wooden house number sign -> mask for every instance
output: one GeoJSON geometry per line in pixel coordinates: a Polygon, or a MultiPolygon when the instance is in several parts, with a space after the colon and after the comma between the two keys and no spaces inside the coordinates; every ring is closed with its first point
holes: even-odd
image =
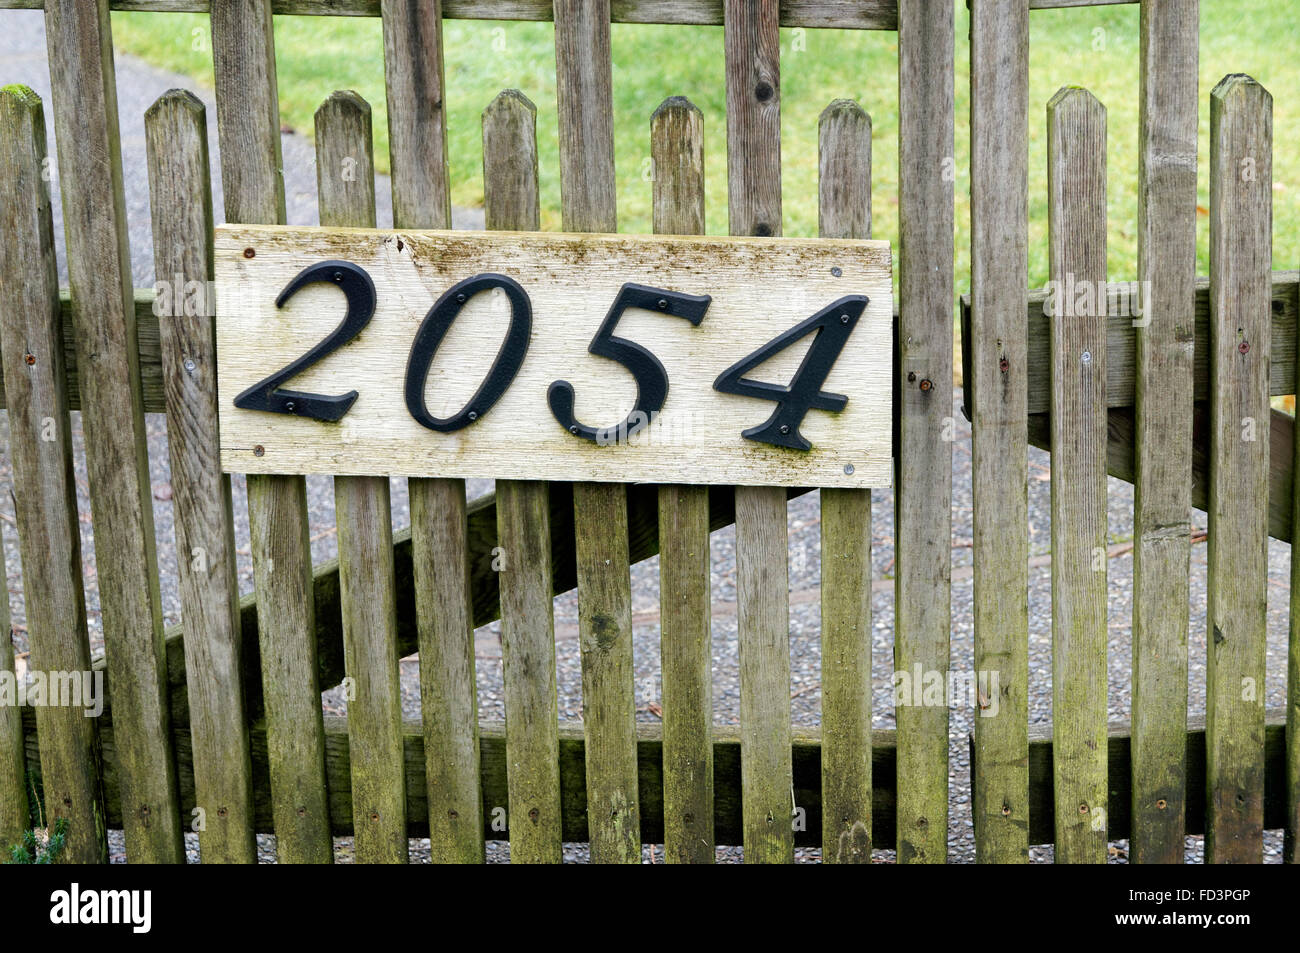
{"type": "Polygon", "coordinates": [[[842,487],[885,487],[891,481],[891,258],[884,241],[774,239],[222,226],[215,237],[218,364],[222,466],[229,472],[376,475],[842,487]]]}

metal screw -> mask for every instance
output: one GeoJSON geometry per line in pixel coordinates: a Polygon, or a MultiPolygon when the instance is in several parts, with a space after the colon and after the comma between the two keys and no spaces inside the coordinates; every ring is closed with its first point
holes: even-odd
{"type": "Polygon", "coordinates": [[[1092,359],[1091,353],[1088,351],[1084,351],[1081,356],[1081,360],[1084,365],[1090,364],[1092,359]]]}
{"type": "Polygon", "coordinates": [[[851,320],[849,314],[840,314],[840,320],[842,324],[848,324],[851,320]]]}
{"type": "Polygon", "coordinates": [[[1250,344],[1246,341],[1242,341],[1239,346],[1239,352],[1243,355],[1247,354],[1250,349],[1250,344]]]}
{"type": "Polygon", "coordinates": [[[218,817],[225,818],[228,814],[228,809],[225,807],[220,807],[217,812],[218,817]]]}
{"type": "Polygon", "coordinates": [[[193,373],[196,368],[196,363],[191,359],[186,359],[184,362],[184,367],[187,372],[193,373]]]}
{"type": "Polygon", "coordinates": [[[264,456],[265,452],[265,448],[261,445],[256,445],[253,449],[254,454],[256,457],[260,457],[264,456]]]}
{"type": "Polygon", "coordinates": [[[781,425],[779,429],[782,434],[784,435],[789,433],[790,429],[788,425],[781,425]]]}
{"type": "Polygon", "coordinates": [[[855,471],[854,465],[850,463],[843,466],[843,472],[847,475],[852,475],[855,471]]]}
{"type": "Polygon", "coordinates": [[[296,403],[291,400],[285,402],[285,407],[286,411],[290,412],[294,412],[296,409],[296,403]]]}
{"type": "Polygon", "coordinates": [[[569,428],[569,433],[576,435],[579,433],[579,429],[575,424],[569,428]]]}
{"type": "Polygon", "coordinates": [[[36,363],[36,359],[35,355],[29,352],[25,356],[25,361],[27,365],[31,366],[36,363]]]}
{"type": "Polygon", "coordinates": [[[468,414],[468,418],[471,422],[477,420],[478,416],[477,411],[470,411],[468,414]]]}
{"type": "Polygon", "coordinates": [[[931,390],[933,386],[932,382],[928,379],[924,379],[920,381],[919,388],[922,392],[927,392],[931,390]]]}
{"type": "Polygon", "coordinates": [[[461,304],[465,303],[467,299],[466,295],[463,293],[458,293],[456,296],[456,301],[461,304]]]}
{"type": "Polygon", "coordinates": [[[1164,798],[1156,800],[1156,805],[1159,810],[1165,810],[1167,806],[1167,802],[1164,798]]]}
{"type": "Polygon", "coordinates": [[[1009,367],[1009,363],[1008,358],[1004,357],[1000,359],[999,365],[1001,372],[1006,373],[1009,367]]]}
{"type": "Polygon", "coordinates": [[[668,310],[668,300],[661,298],[657,302],[657,307],[661,310],[668,310]]]}
{"type": "Polygon", "coordinates": [[[841,268],[838,266],[833,266],[831,269],[831,274],[835,277],[841,277],[843,273],[841,268]]]}
{"type": "Polygon", "coordinates": [[[337,283],[341,283],[343,279],[344,275],[341,271],[337,271],[333,273],[333,280],[337,283]]]}
{"type": "Polygon", "coordinates": [[[910,382],[915,382],[916,378],[915,372],[909,372],[907,376],[907,380],[910,384],[910,382]]]}
{"type": "Polygon", "coordinates": [[[1089,813],[1089,806],[1085,803],[1081,803],[1078,808],[1078,811],[1081,815],[1089,813]]]}
{"type": "Polygon", "coordinates": [[[1008,804],[1004,803],[1002,807],[1001,812],[1003,816],[1008,816],[1012,813],[1011,808],[1008,804]]]}
{"type": "Polygon", "coordinates": [[[251,246],[244,249],[243,255],[246,259],[250,259],[254,258],[256,254],[255,250],[251,246]]]}

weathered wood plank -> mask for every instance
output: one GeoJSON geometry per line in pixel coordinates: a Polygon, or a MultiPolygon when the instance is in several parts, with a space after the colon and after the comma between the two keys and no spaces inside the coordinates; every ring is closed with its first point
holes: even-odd
{"type": "MultiPolygon", "coordinates": [[[[820,494],[821,536],[821,626],[823,755],[822,762],[823,862],[871,863],[871,671],[872,667],[871,616],[871,489],[823,489],[820,494]]],[[[871,233],[871,118],[856,102],[836,99],[822,113],[819,122],[819,232],[825,238],[869,238],[871,233]]]]}
{"type": "Polygon", "coordinates": [[[1269,443],[1262,432],[1270,413],[1267,382],[1272,241],[1272,96],[1252,78],[1238,73],[1223,79],[1211,94],[1210,256],[1212,369],[1210,491],[1208,518],[1207,808],[1206,863],[1262,862],[1264,755],[1264,697],[1267,639],[1268,534],[1267,529],[1269,443]]]}
{"type": "Polygon", "coordinates": [[[982,862],[1023,862],[1027,860],[1027,685],[1028,681],[1027,534],[1026,336],[1023,321],[1027,267],[1027,185],[1028,19],[1027,0],[971,0],[971,123],[973,359],[968,371],[980,395],[973,420],[973,524],[975,672],[997,674],[1002,693],[994,716],[982,707],[974,722],[980,769],[974,774],[973,803],[977,858],[982,862]]]}
{"type": "MultiPolygon", "coordinates": [[[[789,749],[790,728],[787,518],[784,493],[773,487],[736,487],[736,529],[739,662],[740,672],[745,861],[750,863],[793,862],[793,788],[789,749]]],[[[781,234],[779,29],[779,5],[773,0],[752,3],[724,0],[724,47],[726,76],[729,228],[732,235],[776,236],[781,234]]]]}
{"type": "MultiPolygon", "coordinates": [[[[713,863],[715,859],[712,722],[712,664],[708,487],[666,484],[658,489],[663,727],[663,800],[665,860],[670,863],[713,863]]],[[[701,234],[705,231],[703,113],[685,98],[673,97],[662,102],[651,119],[654,230],[658,233],[701,234]]]]}
{"type": "MultiPolygon", "coordinates": [[[[168,415],[168,443],[176,528],[182,612],[186,630],[189,711],[198,802],[215,807],[207,812],[197,834],[204,863],[255,863],[257,858],[252,817],[251,771],[242,688],[242,652],[230,478],[220,470],[214,318],[206,308],[205,313],[164,319],[158,322],[168,415]]],[[[197,97],[187,91],[173,90],[154,103],[145,116],[155,267],[159,283],[173,282],[172,294],[180,296],[191,281],[204,288],[213,278],[212,235],[213,221],[205,109],[197,97]]]]}
{"type": "Polygon", "coordinates": [[[132,805],[125,828],[128,859],[137,862],[176,863],[184,860],[170,733],[157,560],[140,381],[121,160],[112,43],[107,1],[49,0],[44,9],[68,264],[85,404],[82,413],[95,540],[102,618],[109,677],[119,688],[117,701],[123,741],[120,752],[127,803],[132,805]]]}
{"type": "MultiPolygon", "coordinates": [[[[9,845],[21,843],[22,833],[30,827],[22,713],[16,705],[11,703],[0,706],[0,844],[9,845]]],[[[16,686],[16,670],[8,601],[8,587],[6,583],[0,603],[0,679],[12,680],[16,686]]]]}
{"type": "MultiPolygon", "coordinates": [[[[952,297],[954,203],[952,177],[944,174],[945,164],[954,153],[954,12],[952,0],[901,0],[899,7],[899,311],[894,380],[898,421],[894,487],[896,568],[894,669],[901,672],[934,672],[946,680],[949,664],[951,531],[952,297]]],[[[948,829],[948,711],[947,706],[897,705],[900,828],[897,857],[900,863],[946,861],[948,829]]]]}
{"type": "MultiPolygon", "coordinates": [[[[405,863],[408,859],[401,736],[401,689],[396,642],[396,608],[389,479],[382,476],[336,476],[334,482],[339,552],[342,618],[347,671],[356,691],[349,694],[349,724],[351,747],[356,759],[352,771],[356,860],[365,863],[405,863]]],[[[318,187],[321,225],[372,226],[376,223],[370,106],[353,92],[335,92],[315,112],[318,187]]]]}
{"type": "MultiPolygon", "coordinates": [[[[1287,695],[1287,735],[1285,776],[1286,782],[1286,829],[1284,839],[1284,863],[1300,863],[1300,560],[1293,559],[1291,564],[1287,695]]],[[[1293,529],[1300,519],[1300,482],[1293,479],[1300,466],[1300,414],[1289,422],[1293,445],[1291,454],[1279,453],[1275,446],[1270,445],[1270,472],[1276,470],[1279,460],[1290,463],[1290,516],[1293,529]]],[[[1296,286],[1294,299],[1296,307],[1300,311],[1300,284],[1296,286]]],[[[1271,536],[1273,489],[1270,479],[1270,532],[1271,536]]],[[[1296,368],[1300,373],[1300,356],[1296,368]]]]}
{"type": "MultiPolygon", "coordinates": [[[[583,690],[583,717],[586,736],[586,773],[592,862],[640,863],[635,726],[635,693],[632,648],[630,567],[628,561],[626,491],[618,484],[575,483],[573,487],[583,690]]],[[[566,231],[617,231],[609,0],[556,0],[554,11],[562,218],[566,231]]]]}
{"type": "MultiPolygon", "coordinates": [[[[897,22],[897,0],[857,0],[849,5],[840,0],[784,0],[781,5],[781,27],[894,30],[897,22]]],[[[629,23],[696,25],[722,25],[723,18],[720,0],[611,0],[612,22],[629,23]]],[[[553,19],[553,0],[443,0],[443,17],[453,19],[548,21],[553,19]]],[[[273,0],[273,10],[278,15],[381,16],[383,0],[273,0]]],[[[211,0],[111,0],[112,10],[167,12],[209,12],[211,0]]],[[[0,9],[41,9],[44,0],[0,0],[0,9]]],[[[1078,5],[1081,0],[1033,0],[1035,5],[1052,6],[1078,5]]],[[[1094,4],[1134,2],[1138,0],[1087,0],[1094,4]]]]}
{"type": "MultiPolygon", "coordinates": [[[[91,667],[82,575],[82,562],[67,397],[50,195],[43,175],[47,141],[41,100],[27,87],[9,86],[0,91],[0,221],[6,240],[0,243],[0,343],[3,347],[15,518],[19,538],[29,644],[28,669],[38,672],[88,672],[91,667]]],[[[68,820],[66,859],[82,863],[108,862],[104,796],[100,782],[100,745],[96,721],[75,706],[41,706],[35,710],[40,732],[39,758],[46,783],[44,818],[50,826],[61,818],[68,820]]],[[[27,829],[25,792],[5,822],[27,829]]],[[[5,625],[6,660],[0,668],[12,669],[12,645],[5,625]]]]}
{"type": "Polygon", "coordinates": [[[1135,413],[1137,425],[1133,623],[1134,813],[1134,858],[1136,862],[1182,863],[1185,797],[1183,734],[1187,711],[1187,647],[1190,541],[1189,472],[1191,465],[1193,327],[1189,317],[1194,300],[1197,125],[1197,60],[1199,0],[1141,5],[1139,156],[1139,278],[1148,290],[1136,339],[1135,413]]]}
{"type": "MultiPolygon", "coordinates": [[[[285,854],[304,861],[327,862],[333,859],[321,833],[322,815],[318,793],[322,746],[314,603],[305,481],[301,477],[251,475],[247,485],[261,677],[277,804],[305,809],[301,824],[280,816],[287,825],[285,854]]],[[[283,223],[285,214],[278,101],[271,9],[268,0],[234,0],[214,6],[211,23],[225,217],[230,222],[283,223]]],[[[335,660],[342,677],[345,655],[340,622],[335,660]]]]}
{"type": "MultiPolygon", "coordinates": [[[[445,862],[481,863],[484,857],[479,788],[476,699],[468,577],[466,493],[463,479],[411,479],[408,484],[412,518],[412,550],[415,605],[420,641],[422,711],[426,730],[427,780],[433,794],[429,803],[432,857],[445,862]]],[[[445,83],[440,3],[385,0],[383,14],[394,219],[399,226],[449,228],[451,220],[444,97],[445,83]]]]}
{"type": "Polygon", "coordinates": [[[559,765],[553,605],[550,587],[550,524],[545,485],[528,481],[499,481],[497,485],[497,510],[501,557],[501,642],[507,730],[508,812],[512,863],[558,863],[561,859],[561,794],[559,765]]]}
{"type": "MultiPolygon", "coordinates": [[[[719,845],[738,845],[742,839],[739,729],[734,726],[715,727],[714,758],[717,779],[716,826],[719,845]]],[[[583,731],[579,725],[567,725],[559,731],[558,770],[566,780],[561,807],[565,842],[582,842],[587,837],[583,731]]],[[[820,842],[820,733],[814,729],[795,729],[791,740],[795,798],[808,811],[809,829],[795,833],[799,847],[817,847],[820,842]]],[[[1051,725],[1032,726],[1029,752],[1031,844],[1049,844],[1054,836],[1051,725]]],[[[640,724],[637,731],[643,843],[662,842],[662,730],[658,724],[640,724]]],[[[895,844],[895,731],[883,729],[873,735],[873,845],[888,849],[895,844]]],[[[353,834],[346,718],[326,718],[330,804],[336,837],[353,834]]],[[[1286,810],[1285,770],[1286,714],[1280,707],[1266,714],[1265,824],[1270,830],[1283,827],[1286,810]]],[[[1116,721],[1109,730],[1111,837],[1129,836],[1130,766],[1129,724],[1116,721]]],[[[413,720],[403,724],[410,837],[427,837],[421,725],[413,720]]],[[[1187,835],[1204,833],[1205,756],[1203,719],[1192,718],[1185,736],[1189,791],[1187,835]]],[[[505,803],[508,772],[505,725],[498,721],[481,725],[483,788],[488,803],[505,803]]],[[[271,833],[273,822],[269,791],[266,785],[266,754],[262,724],[250,728],[258,833],[271,833]]],[[[121,825],[111,718],[103,719],[108,824],[121,825]]],[[[182,808],[187,812],[194,806],[188,731],[174,725],[182,808]]],[[[39,793],[41,781],[33,712],[23,709],[28,763],[39,793]]],[[[508,837],[485,817],[485,837],[498,841],[508,837]]]]}
{"type": "MultiPolygon", "coordinates": [[[[1106,362],[1106,313],[1098,308],[1079,310],[1061,299],[1051,326],[1053,388],[1051,478],[1053,700],[1056,863],[1105,863],[1107,859],[1107,767],[1106,763],[1108,618],[1107,613],[1106,362]]],[[[1072,274],[1077,281],[1105,285],[1107,236],[1106,171],[1107,114],[1104,106],[1085,88],[1062,88],[1047,105],[1050,274],[1059,283],[1072,274]]]]}
{"type": "MultiPolygon", "coordinates": [[[[553,529],[565,524],[565,517],[554,509],[558,498],[572,517],[572,492],[569,485],[527,481],[498,481],[495,520],[499,561],[493,564],[500,587],[501,644],[507,727],[505,741],[508,784],[493,797],[483,795],[493,805],[507,804],[512,863],[560,863],[562,826],[552,589],[553,555],[551,541],[553,529]]],[[[498,95],[483,113],[484,172],[486,228],[536,231],[540,217],[535,105],[519,90],[507,90],[498,95]]],[[[576,561],[567,553],[561,554],[557,564],[572,567],[576,586],[576,561]]]]}

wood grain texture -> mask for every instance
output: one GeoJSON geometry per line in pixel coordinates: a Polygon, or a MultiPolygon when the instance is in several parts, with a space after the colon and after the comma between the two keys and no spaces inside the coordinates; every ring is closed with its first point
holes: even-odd
{"type": "MultiPolygon", "coordinates": [[[[478,766],[477,711],[472,642],[472,609],[469,601],[466,496],[463,480],[413,479],[408,484],[412,515],[412,553],[417,625],[420,635],[422,710],[425,724],[432,856],[446,862],[481,863],[483,858],[478,766]]],[[[384,4],[385,61],[395,222],[400,226],[450,228],[451,218],[447,156],[444,63],[440,4],[403,0],[384,4]]]]}
{"type": "MultiPolygon", "coordinates": [[[[303,354],[337,327],[342,295],[326,282],[304,287],[281,309],[274,297],[307,262],[342,258],[367,270],[380,289],[374,317],[357,338],[294,378],[291,387],[316,393],[361,392],[357,402],[338,424],[235,408],[229,399],[222,406],[223,466],[237,471],[560,479],[848,486],[886,485],[890,479],[889,386],[891,300],[888,246],[885,242],[795,239],[780,240],[481,232],[439,232],[222,226],[217,231],[220,393],[236,395],[303,354]],[[483,410],[473,424],[449,435],[424,428],[407,411],[400,372],[377,377],[365,368],[390,365],[409,353],[419,325],[435,300],[457,281],[482,272],[507,273],[531,298],[531,339],[518,373],[499,401],[483,410]],[[744,439],[741,433],[771,415],[770,402],[714,391],[717,374],[820,309],[852,292],[870,299],[824,386],[850,399],[841,413],[809,412],[801,428],[813,449],[801,452],[744,439]],[[621,363],[589,353],[588,347],[625,281],[713,296],[701,325],[646,309],[630,308],[619,321],[617,335],[648,345],[665,367],[671,385],[661,412],[644,431],[623,440],[614,429],[605,445],[571,435],[557,422],[548,405],[547,390],[557,378],[574,382],[577,420],[613,429],[627,416],[637,399],[635,379],[621,363]]],[[[447,417],[466,405],[488,372],[495,351],[483,341],[502,341],[511,313],[504,292],[471,296],[441,343],[428,373],[425,397],[431,413],[447,417]]],[[[765,363],[759,380],[790,381],[802,355],[791,347],[765,363]]]]}
{"type": "MultiPolygon", "coordinates": [[[[1300,560],[1293,560],[1291,565],[1288,662],[1287,677],[1287,741],[1285,758],[1286,814],[1283,857],[1285,863],[1300,863],[1300,560]]],[[[1276,468],[1279,459],[1291,462],[1291,508],[1292,528],[1300,519],[1300,483],[1293,478],[1300,469],[1300,433],[1297,429],[1299,415],[1285,422],[1290,424],[1293,445],[1291,455],[1279,454],[1270,446],[1270,469],[1276,468]]],[[[1294,294],[1295,306],[1300,310],[1300,283],[1294,294]]],[[[1300,372],[1300,358],[1297,358],[1297,371],[1300,372]]],[[[1273,497],[1270,485],[1270,504],[1273,497]]]]}
{"type": "MultiPolygon", "coordinates": [[[[826,489],[820,493],[821,533],[821,628],[823,756],[822,761],[823,861],[829,863],[871,863],[871,773],[871,575],[871,489],[836,490],[826,489]]],[[[871,118],[851,100],[836,100],[822,112],[819,123],[819,234],[829,238],[869,238],[871,234],[871,118]]]]}
{"type": "MultiPolygon", "coordinates": [[[[11,703],[0,707],[0,843],[10,845],[22,843],[22,834],[30,827],[29,799],[25,763],[25,744],[21,709],[11,703]]],[[[16,684],[16,672],[8,598],[8,587],[6,583],[0,607],[0,678],[11,684],[16,684]]]]}
{"type": "Polygon", "coordinates": [[[382,0],[385,74],[394,218],[402,227],[449,227],[451,210],[447,157],[444,61],[442,43],[442,13],[440,0],[382,0]]]}
{"type": "MultiPolygon", "coordinates": [[[[575,483],[573,488],[587,778],[591,859],[598,863],[639,863],[641,858],[635,731],[635,700],[626,491],[618,484],[575,483]]],[[[555,37],[562,217],[566,231],[617,231],[609,9],[607,0],[562,0],[555,5],[555,37]]]]}
{"type": "Polygon", "coordinates": [[[1140,16],[1140,72],[1138,246],[1138,275],[1147,290],[1142,321],[1136,337],[1135,414],[1137,423],[1134,519],[1133,676],[1133,857],[1139,863],[1182,863],[1186,796],[1184,735],[1187,713],[1187,642],[1189,585],[1192,374],[1194,330],[1190,317],[1195,294],[1198,37],[1199,0],[1176,0],[1159,4],[1143,3],[1140,16]]]}
{"type": "Polygon", "coordinates": [[[123,731],[120,753],[126,801],[132,805],[125,823],[128,860],[174,864],[184,860],[170,733],[157,560],[140,383],[111,36],[107,1],[50,0],[44,10],[70,286],[78,335],[86,455],[97,552],[107,557],[98,562],[99,589],[109,677],[119,687],[117,716],[123,731]]]}
{"type": "MultiPolygon", "coordinates": [[[[174,502],[182,613],[186,629],[189,714],[198,802],[209,806],[198,836],[202,860],[207,863],[255,863],[257,859],[252,817],[251,770],[242,687],[242,650],[230,478],[220,471],[214,317],[200,314],[160,319],[159,330],[167,409],[170,476],[174,502]]],[[[175,295],[190,282],[212,281],[212,203],[204,105],[190,92],[175,90],[163,95],[145,115],[155,269],[159,282],[173,282],[175,295]]]]}
{"type": "MultiPolygon", "coordinates": [[[[507,805],[512,863],[559,863],[562,857],[562,825],[552,588],[552,531],[563,522],[552,515],[552,500],[556,497],[566,500],[571,514],[573,493],[567,484],[504,480],[497,482],[496,541],[490,564],[500,585],[501,644],[506,716],[511,723],[506,733],[507,785],[505,796],[484,797],[491,807],[507,805]]],[[[489,229],[537,229],[539,216],[535,107],[521,92],[509,89],[496,97],[483,114],[483,135],[486,224],[489,229]]],[[[562,557],[563,564],[574,565],[576,560],[562,557]]]]}
{"type": "MultiPolygon", "coordinates": [[[[952,0],[901,0],[899,7],[899,311],[894,389],[898,417],[895,469],[895,672],[934,672],[946,680],[949,663],[950,622],[952,441],[948,439],[953,402],[952,344],[954,177],[944,174],[945,164],[954,154],[954,12],[952,0]]],[[[895,707],[898,735],[899,863],[943,863],[947,857],[948,805],[948,707],[912,705],[895,707]]]]}
{"type": "MultiPolygon", "coordinates": [[[[737,586],[744,814],[744,858],[749,863],[792,863],[794,799],[788,741],[790,734],[786,500],[780,489],[769,487],[736,487],[737,586]]],[[[781,234],[779,47],[778,4],[773,0],[724,0],[724,46],[726,71],[729,230],[732,235],[776,236],[781,234]]]]}
{"type": "Polygon", "coordinates": [[[511,857],[513,863],[557,863],[561,862],[561,789],[560,785],[553,607],[550,586],[550,524],[545,483],[505,480],[497,483],[497,510],[501,557],[501,633],[508,777],[508,811],[511,857]]]}
{"type": "MultiPolygon", "coordinates": [[[[781,26],[891,30],[897,25],[897,0],[856,0],[852,4],[837,0],[784,0],[781,5],[781,26]]],[[[693,25],[722,25],[723,17],[721,0],[610,0],[612,22],[693,25]]],[[[450,19],[547,21],[553,19],[553,0],[443,0],[443,17],[450,19]]],[[[381,16],[384,0],[272,0],[272,9],[279,15],[346,16],[381,16]]],[[[190,12],[207,13],[212,6],[210,0],[110,0],[114,11],[190,12]]],[[[0,0],[0,9],[42,9],[43,0],[0,0]]],[[[1033,5],[1046,7],[1081,5],[1081,0],[1033,0],[1033,5]]],[[[1085,0],[1092,4],[1134,2],[1138,0],[1085,0]]]]}
{"type": "MultiPolygon", "coordinates": [[[[334,483],[339,552],[342,619],[347,672],[356,690],[349,696],[350,745],[359,758],[352,770],[356,860],[365,863],[405,863],[408,858],[401,738],[401,689],[396,640],[396,604],[389,480],[381,476],[336,476],[334,483]]],[[[373,226],[375,222],[374,176],[370,106],[356,93],[340,92],[331,95],[316,112],[317,172],[321,225],[373,226]]]]}
{"type": "Polygon", "coordinates": [[[1267,526],[1269,443],[1262,431],[1270,413],[1267,387],[1272,223],[1272,96],[1252,78],[1238,73],[1223,79],[1211,94],[1210,254],[1212,367],[1210,497],[1208,516],[1207,813],[1205,850],[1207,863],[1263,862],[1264,697],[1267,638],[1268,537],[1267,526]]]}
{"type": "MultiPolygon", "coordinates": [[[[712,662],[710,580],[709,491],[704,486],[664,485],[657,490],[660,551],[660,612],[663,721],[663,803],[665,860],[669,863],[713,863],[715,858],[712,721],[712,662]]],[[[703,114],[684,97],[671,97],[658,107],[651,119],[651,151],[654,173],[652,194],[654,229],[661,234],[699,234],[705,231],[703,114]]]]}
{"type": "MultiPolygon", "coordinates": [[[[1062,300],[1051,325],[1053,390],[1051,476],[1053,703],[1053,752],[1057,863],[1105,863],[1107,859],[1107,648],[1109,633],[1107,609],[1106,364],[1106,314],[1096,308],[1079,313],[1062,300]]],[[[1047,105],[1050,275],[1060,283],[1070,274],[1078,281],[1105,286],[1107,229],[1106,178],[1107,113],[1104,106],[1086,89],[1062,88],[1047,105]]]]}
{"type": "MultiPolygon", "coordinates": [[[[19,538],[29,651],[28,668],[36,672],[88,672],[91,667],[82,575],[82,560],[73,465],[50,195],[45,178],[46,132],[40,98],[27,87],[9,86],[0,91],[0,224],[7,239],[0,243],[0,344],[3,348],[15,519],[19,538]]],[[[76,706],[42,706],[35,709],[45,798],[43,815],[48,825],[67,819],[66,860],[79,863],[108,862],[104,795],[100,779],[100,744],[96,722],[76,706]]],[[[4,808],[6,828],[28,829],[26,777],[19,764],[20,793],[4,808]]],[[[6,645],[0,669],[13,671],[11,635],[6,624],[2,637],[6,645]]],[[[11,743],[16,729],[5,715],[7,743],[11,743]]],[[[11,760],[5,760],[7,786],[12,788],[11,760]]]]}
{"type": "Polygon", "coordinates": [[[971,178],[973,335],[971,376],[979,394],[973,421],[973,526],[975,671],[990,681],[996,672],[1001,693],[996,709],[982,706],[975,719],[975,743],[981,757],[972,783],[977,858],[980,862],[1025,862],[1027,858],[1027,687],[1028,683],[1027,532],[1026,334],[1020,316],[1026,309],[1027,205],[1028,12],[1026,0],[971,0],[971,178]]]}
{"type": "MultiPolygon", "coordinates": [[[[301,477],[249,475],[247,487],[263,693],[272,761],[273,786],[278,773],[279,819],[287,833],[286,855],[305,861],[330,862],[333,853],[321,830],[323,821],[319,790],[323,763],[314,595],[304,481],[301,477]]],[[[277,85],[271,9],[267,0],[234,0],[214,6],[211,23],[225,214],[228,222],[283,223],[285,215],[277,85]]],[[[342,676],[345,655],[340,622],[336,660],[342,676]]]]}

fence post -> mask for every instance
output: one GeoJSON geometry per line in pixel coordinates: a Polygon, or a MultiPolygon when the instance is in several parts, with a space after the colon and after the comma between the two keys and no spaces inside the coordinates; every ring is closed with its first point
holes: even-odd
{"type": "Polygon", "coordinates": [[[1210,485],[1208,514],[1207,709],[1206,736],[1207,794],[1205,862],[1262,862],[1264,773],[1264,695],[1267,641],[1269,371],[1271,340],[1272,174],[1272,96],[1252,78],[1237,73],[1223,79],[1211,94],[1210,162],[1211,428],[1210,485]]]}
{"type": "Polygon", "coordinates": [[[156,277],[172,307],[158,316],[164,378],[180,584],[196,802],[203,812],[197,834],[205,863],[256,863],[250,756],[242,680],[242,652],[230,480],[220,469],[216,378],[215,316],[212,310],[213,221],[204,105],[188,91],[174,90],[161,97],[145,115],[156,277]],[[201,309],[192,308],[191,288],[200,287],[201,309]]]}
{"type": "MultiPolygon", "coordinates": [[[[21,554],[30,653],[29,668],[38,672],[90,672],[91,664],[87,632],[64,348],[46,160],[46,132],[40,98],[27,87],[11,86],[0,91],[0,221],[6,237],[0,244],[0,344],[9,427],[16,518],[21,554]]],[[[68,826],[64,859],[79,863],[107,863],[106,812],[101,780],[100,741],[96,722],[77,707],[40,705],[35,708],[47,826],[65,818],[68,826]]],[[[22,739],[21,709],[12,710],[22,739]]],[[[27,828],[26,812],[17,821],[27,828]]]]}
{"type": "Polygon", "coordinates": [[[975,715],[975,770],[972,807],[978,860],[987,863],[1026,862],[1028,854],[1028,685],[1027,360],[1026,356],[1027,212],[1028,0],[971,0],[971,72],[972,366],[964,369],[978,396],[974,407],[972,455],[975,667],[977,683],[988,684],[997,676],[997,714],[982,701],[975,715]]]}
{"type": "MultiPolygon", "coordinates": [[[[821,520],[822,796],[823,863],[871,863],[872,811],[872,643],[871,639],[872,559],[872,490],[823,488],[820,492],[821,520]]],[[[855,102],[838,99],[823,110],[819,122],[819,224],[822,237],[864,239],[871,237],[871,117],[855,102]]]]}
{"type": "Polygon", "coordinates": [[[1049,319],[1052,374],[1051,455],[1053,762],[1056,862],[1107,862],[1107,648],[1109,633],[1107,607],[1107,497],[1106,474],[1107,428],[1106,377],[1107,294],[1106,109],[1087,89],[1063,88],[1048,102],[1049,264],[1056,290],[1049,319]],[[1091,290],[1080,299],[1070,288],[1091,290]]]}
{"type": "Polygon", "coordinates": [[[1184,860],[1186,815],[1187,646],[1193,450],[1193,353],[1196,269],[1198,0],[1168,0],[1141,4],[1138,244],[1138,273],[1142,312],[1136,324],[1135,473],[1132,645],[1132,859],[1139,863],[1180,863],[1184,860]]]}
{"type": "MultiPolygon", "coordinates": [[[[660,562],[661,649],[663,727],[664,849],[667,863],[715,863],[710,558],[708,486],[661,485],[658,490],[660,562]]],[[[685,97],[665,99],[654,113],[651,120],[652,192],[654,232],[666,234],[703,234],[705,230],[703,114],[685,97]]]]}
{"type": "Polygon", "coordinates": [[[46,0],[45,19],[70,280],[77,333],[82,412],[96,549],[99,587],[108,674],[115,692],[113,714],[128,859],[140,862],[184,862],[164,654],[163,631],[124,194],[108,0],[46,0]]]}

